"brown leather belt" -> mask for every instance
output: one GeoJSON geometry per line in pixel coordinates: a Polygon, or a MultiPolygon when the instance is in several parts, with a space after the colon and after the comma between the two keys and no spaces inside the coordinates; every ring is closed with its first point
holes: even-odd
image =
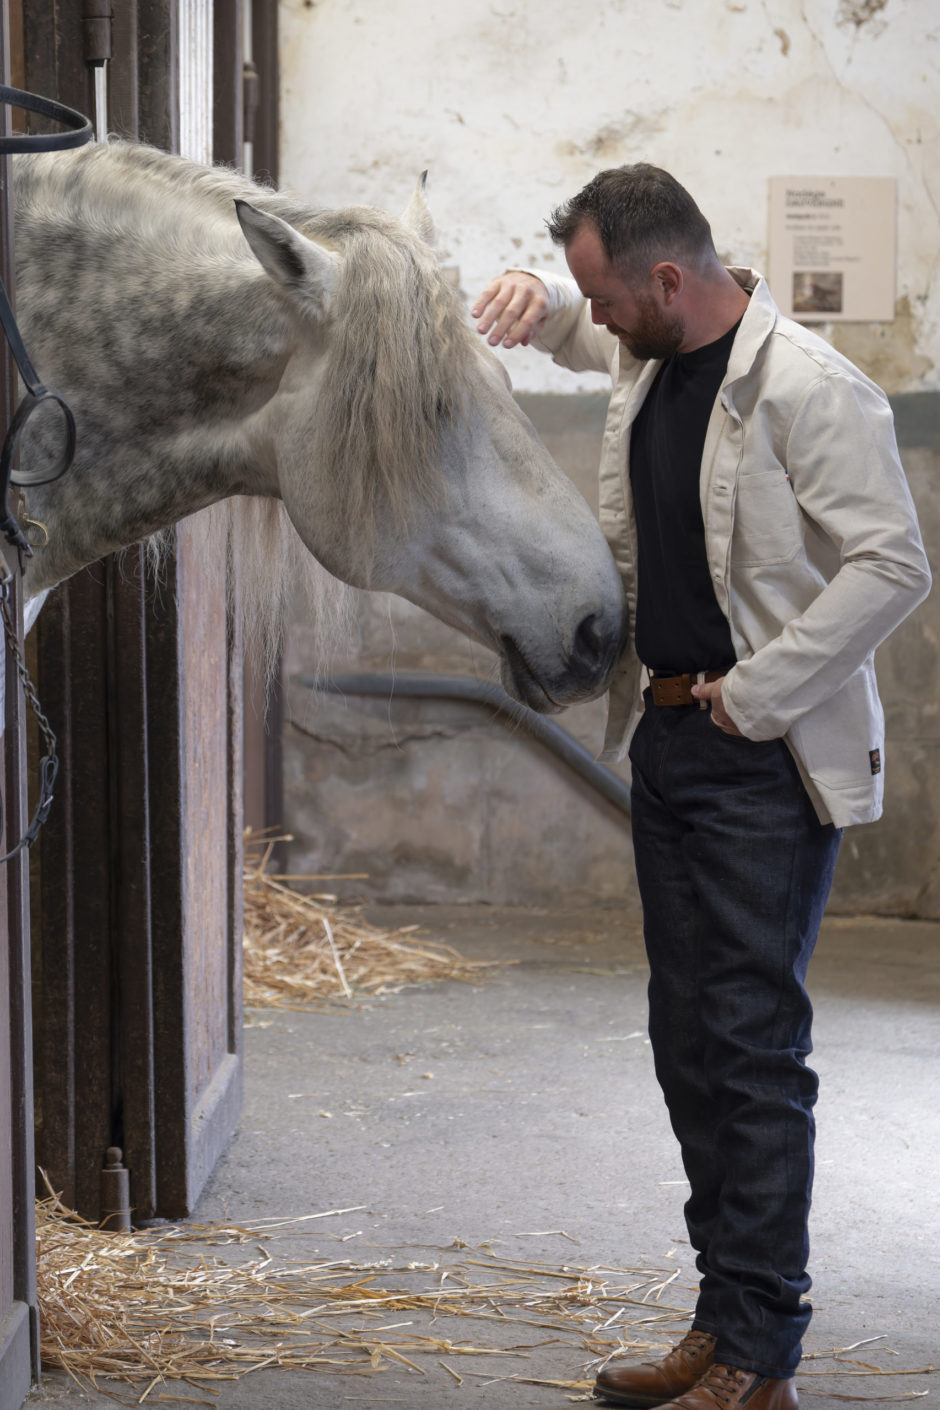
{"type": "Polygon", "coordinates": [[[723,677],[727,671],[712,670],[701,673],[686,673],[674,676],[652,675],[650,681],[653,703],[658,706],[701,705],[703,709],[706,702],[699,701],[691,694],[691,685],[703,682],[712,682],[723,677]]]}

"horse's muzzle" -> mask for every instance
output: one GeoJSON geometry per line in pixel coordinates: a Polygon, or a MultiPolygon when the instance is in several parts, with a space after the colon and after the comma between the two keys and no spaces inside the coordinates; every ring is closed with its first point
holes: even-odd
{"type": "Polygon", "coordinates": [[[611,631],[605,623],[601,612],[592,612],[585,616],[577,628],[568,662],[568,669],[572,676],[584,682],[588,689],[603,688],[609,680],[623,647],[623,633],[618,631],[611,631]]]}
{"type": "Polygon", "coordinates": [[[597,697],[606,689],[624,646],[625,632],[623,624],[606,621],[602,612],[591,612],[584,617],[575,631],[570,651],[559,667],[550,672],[540,670],[532,664],[510,635],[502,635],[501,642],[503,657],[503,684],[509,692],[529,707],[541,713],[554,713],[572,704],[597,697]]]}

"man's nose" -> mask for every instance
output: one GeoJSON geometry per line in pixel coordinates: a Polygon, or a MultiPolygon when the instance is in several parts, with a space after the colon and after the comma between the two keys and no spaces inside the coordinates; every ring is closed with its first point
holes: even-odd
{"type": "Polygon", "coordinates": [[[600,325],[605,325],[609,321],[607,312],[601,309],[596,302],[592,300],[590,304],[592,323],[600,325]]]}

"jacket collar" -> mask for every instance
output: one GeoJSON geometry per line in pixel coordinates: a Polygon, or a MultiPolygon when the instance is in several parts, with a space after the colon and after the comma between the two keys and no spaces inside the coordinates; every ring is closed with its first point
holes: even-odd
{"type": "Polygon", "coordinates": [[[755,270],[745,267],[728,267],[728,271],[735,280],[750,296],[748,307],[745,311],[731,351],[724,386],[728,386],[743,377],[750,369],[759,351],[772,332],[781,315],[770,293],[766,280],[755,270]]]}

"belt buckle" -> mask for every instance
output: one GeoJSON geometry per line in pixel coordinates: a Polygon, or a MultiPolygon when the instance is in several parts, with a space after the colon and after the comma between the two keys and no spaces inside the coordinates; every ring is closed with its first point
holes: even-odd
{"type": "Polygon", "coordinates": [[[671,707],[693,705],[697,704],[702,711],[708,708],[708,701],[704,699],[696,700],[691,691],[693,680],[700,685],[705,683],[709,674],[706,670],[695,673],[684,673],[680,675],[668,677],[651,677],[651,684],[654,704],[661,707],[671,707]]]}
{"type": "Polygon", "coordinates": [[[654,677],[651,682],[653,693],[654,703],[661,707],[673,707],[685,704],[691,701],[690,689],[691,677],[686,673],[681,675],[665,677],[654,677]]]}

